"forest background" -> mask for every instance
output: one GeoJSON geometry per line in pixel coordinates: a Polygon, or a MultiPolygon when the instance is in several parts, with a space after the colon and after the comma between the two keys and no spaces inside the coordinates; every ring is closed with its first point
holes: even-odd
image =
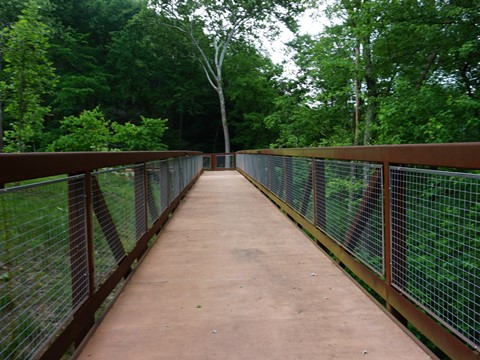
{"type": "Polygon", "coordinates": [[[139,150],[187,149],[222,153],[226,147],[224,122],[228,127],[232,150],[254,148],[480,141],[480,2],[468,0],[381,0],[281,1],[241,1],[191,0],[146,2],[141,0],[11,0],[0,2],[0,148],[3,152],[139,150]],[[285,77],[284,67],[292,64],[274,64],[262,46],[260,34],[270,33],[269,42],[279,36],[277,24],[283,23],[294,32],[299,29],[296,22],[303,10],[319,8],[321,4],[330,23],[315,35],[296,35],[289,45],[297,73],[285,77]],[[219,88],[224,96],[225,121],[219,107],[219,88]]]}

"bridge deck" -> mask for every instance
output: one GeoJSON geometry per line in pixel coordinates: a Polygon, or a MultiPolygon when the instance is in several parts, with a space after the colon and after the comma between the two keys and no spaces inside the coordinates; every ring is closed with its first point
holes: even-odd
{"type": "Polygon", "coordinates": [[[428,355],[407,335],[320,251],[257,190],[237,172],[214,172],[203,174],[160,236],[158,240],[132,277],[111,309],[79,355],[80,359],[293,359],[430,359],[428,355]]]}

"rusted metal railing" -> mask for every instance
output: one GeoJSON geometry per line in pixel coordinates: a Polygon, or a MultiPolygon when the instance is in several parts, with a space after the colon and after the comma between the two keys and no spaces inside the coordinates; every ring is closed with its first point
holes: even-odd
{"type": "Polygon", "coordinates": [[[236,158],[237,168],[251,181],[314,238],[317,244],[335,257],[340,264],[351,271],[385,301],[387,309],[405,324],[410,323],[452,359],[479,359],[480,329],[480,143],[383,146],[300,149],[253,150],[238,152],[236,158]]]}
{"type": "Polygon", "coordinates": [[[203,170],[201,152],[129,152],[125,153],[68,153],[0,154],[0,359],[59,359],[74,344],[78,345],[95,323],[97,311],[123,278],[127,277],[136,261],[140,259],[148,248],[148,242],[155,236],[203,170]]]}

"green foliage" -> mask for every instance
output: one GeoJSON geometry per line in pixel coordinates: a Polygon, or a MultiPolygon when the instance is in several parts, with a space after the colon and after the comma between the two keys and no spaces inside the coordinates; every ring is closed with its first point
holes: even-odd
{"type": "Polygon", "coordinates": [[[166,124],[167,120],[157,119],[151,119],[142,117],[142,121],[140,125],[136,125],[128,122],[122,125],[113,122],[112,127],[115,134],[113,138],[113,142],[120,150],[129,151],[151,151],[166,150],[167,146],[161,141],[167,128],[166,124]]]}
{"type": "MultiPolygon", "coordinates": [[[[474,319],[478,319],[480,297],[474,280],[480,278],[478,258],[478,251],[480,244],[480,237],[478,177],[467,175],[462,177],[439,173],[439,174],[425,176],[422,182],[418,181],[406,193],[406,213],[408,221],[406,235],[406,243],[407,269],[405,282],[407,291],[430,310],[471,340],[480,338],[480,324],[474,319]]],[[[407,183],[414,179],[415,174],[407,175],[407,183]]]]}
{"type": "MultiPolygon", "coordinates": [[[[220,77],[210,76],[214,86],[222,88],[232,144],[236,148],[300,146],[328,146],[376,143],[407,143],[477,141],[480,135],[480,100],[478,91],[480,80],[479,6],[477,2],[458,1],[454,2],[334,1],[327,10],[334,22],[316,36],[298,36],[290,43],[298,70],[296,78],[281,79],[281,70],[255,48],[259,32],[269,29],[274,35],[278,20],[295,30],[294,15],[299,13],[308,2],[268,1],[156,1],[165,12],[160,13],[140,0],[112,0],[54,1],[53,6],[46,0],[11,0],[0,3],[0,63],[1,69],[0,126],[4,123],[9,151],[45,151],[56,138],[65,134],[61,126],[62,119],[99,107],[107,118],[122,125],[127,122],[141,126],[141,117],[168,120],[168,127],[162,138],[167,147],[219,151],[223,138],[218,107],[219,95],[212,91],[204,72],[222,62],[220,77]],[[52,93],[52,86],[56,81],[58,90],[52,93]],[[200,61],[204,54],[209,63],[200,61]],[[192,28],[183,26],[191,20],[192,28]],[[197,44],[203,52],[195,52],[197,44]]],[[[121,148],[132,148],[124,143],[121,148]]]]}
{"type": "Polygon", "coordinates": [[[229,120],[232,125],[232,144],[238,149],[265,148],[275,139],[275,133],[267,128],[264,119],[273,111],[275,98],[279,95],[278,83],[276,79],[281,75],[281,68],[273,64],[271,60],[262,55],[249,44],[242,42],[235,42],[232,46],[230,57],[225,67],[226,80],[225,85],[227,104],[230,116],[229,120]]]}
{"type": "Polygon", "coordinates": [[[41,131],[44,116],[50,111],[50,107],[43,104],[43,97],[52,91],[55,81],[54,69],[48,58],[48,52],[49,44],[48,40],[50,29],[42,20],[40,9],[50,6],[48,0],[29,0],[18,19],[11,27],[2,30],[2,35],[5,39],[3,51],[3,59],[5,63],[4,74],[4,79],[0,84],[3,94],[2,99],[5,103],[5,110],[6,118],[9,122],[9,129],[5,131],[6,141],[5,151],[28,151],[28,146],[35,133],[41,131]]]}
{"type": "Polygon", "coordinates": [[[104,114],[97,108],[93,110],[82,112],[79,117],[72,116],[64,118],[61,122],[61,129],[64,134],[54,141],[48,148],[49,151],[107,151],[109,142],[111,136],[111,132],[109,128],[109,121],[105,119],[104,114]]]}
{"type": "Polygon", "coordinates": [[[299,76],[285,94],[289,97],[296,96],[295,100],[277,100],[278,110],[266,118],[268,126],[278,130],[278,139],[272,146],[307,146],[353,144],[356,136],[358,143],[410,143],[478,141],[480,128],[479,89],[480,54],[478,38],[480,31],[474,24],[479,20],[479,3],[465,2],[439,2],[344,1],[338,0],[328,10],[335,22],[316,37],[297,37],[290,45],[296,52],[295,61],[299,69],[299,76]]]}

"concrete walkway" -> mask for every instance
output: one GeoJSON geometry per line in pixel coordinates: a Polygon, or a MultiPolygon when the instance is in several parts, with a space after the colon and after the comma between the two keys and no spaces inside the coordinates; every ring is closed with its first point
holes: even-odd
{"type": "Polygon", "coordinates": [[[108,314],[84,348],[79,357],[83,360],[162,359],[358,359],[398,360],[431,359],[428,355],[380,309],[251,184],[237,172],[204,173],[177,211],[108,314]]]}

